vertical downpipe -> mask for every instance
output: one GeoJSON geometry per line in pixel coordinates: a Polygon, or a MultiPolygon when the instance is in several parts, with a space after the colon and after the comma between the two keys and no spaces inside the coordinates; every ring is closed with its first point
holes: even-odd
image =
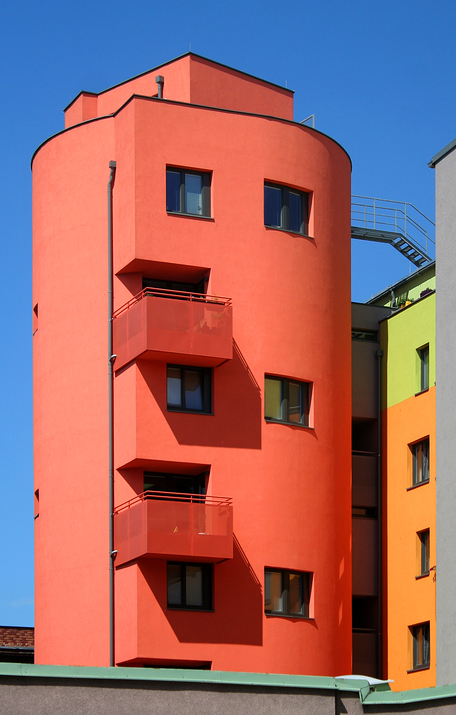
{"type": "Polygon", "coordinates": [[[378,677],[383,678],[383,570],[383,491],[382,468],[382,360],[384,353],[382,349],[376,352],[377,361],[378,379],[378,404],[377,409],[378,413],[377,418],[378,437],[377,452],[377,464],[378,476],[377,480],[378,522],[378,630],[378,642],[377,646],[378,668],[378,677]]]}
{"type": "Polygon", "coordinates": [[[115,663],[114,650],[114,560],[115,556],[113,539],[114,495],[114,435],[113,412],[113,364],[115,357],[113,353],[113,247],[112,224],[112,190],[116,168],[116,161],[109,161],[110,174],[107,191],[108,195],[108,363],[109,385],[109,602],[110,656],[110,666],[114,667],[115,663]]]}

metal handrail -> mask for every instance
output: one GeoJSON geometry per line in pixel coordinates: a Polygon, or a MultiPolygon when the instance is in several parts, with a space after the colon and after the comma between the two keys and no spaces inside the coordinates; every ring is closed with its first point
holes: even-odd
{"type": "Polygon", "coordinates": [[[227,306],[231,306],[231,298],[222,297],[214,295],[203,294],[167,289],[149,287],[144,289],[125,304],[115,311],[114,318],[116,318],[121,314],[139,302],[145,297],[151,296],[154,297],[169,298],[179,300],[184,300],[192,302],[200,302],[227,306]]]}
{"type": "Polygon", "coordinates": [[[185,493],[169,492],[147,490],[115,508],[114,515],[146,500],[170,501],[203,504],[210,506],[232,506],[233,501],[231,497],[222,497],[206,495],[201,495],[185,493]]]}
{"type": "Polygon", "coordinates": [[[420,247],[428,251],[428,241],[435,246],[435,240],[430,233],[431,227],[435,228],[435,223],[411,203],[357,195],[352,195],[351,211],[352,222],[360,224],[362,228],[377,230],[382,230],[381,226],[387,228],[392,232],[399,234],[405,239],[417,242],[414,232],[418,233],[420,240],[425,242],[425,246],[419,243],[420,247]],[[415,211],[428,225],[428,229],[412,216],[415,211]]]}
{"type": "Polygon", "coordinates": [[[435,228],[435,223],[428,217],[416,207],[412,204],[408,202],[399,201],[395,200],[378,198],[379,197],[372,197],[357,195],[352,195],[352,198],[356,198],[365,199],[369,200],[373,202],[392,203],[411,207],[420,214],[423,218],[431,223],[435,228]]]}

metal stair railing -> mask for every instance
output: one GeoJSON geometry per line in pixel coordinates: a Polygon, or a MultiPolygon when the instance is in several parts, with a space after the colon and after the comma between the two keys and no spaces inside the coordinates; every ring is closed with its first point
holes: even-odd
{"type": "Polygon", "coordinates": [[[435,224],[418,209],[410,203],[353,195],[351,205],[352,238],[389,243],[416,266],[421,267],[429,263],[433,260],[431,253],[435,255],[435,224]]]}

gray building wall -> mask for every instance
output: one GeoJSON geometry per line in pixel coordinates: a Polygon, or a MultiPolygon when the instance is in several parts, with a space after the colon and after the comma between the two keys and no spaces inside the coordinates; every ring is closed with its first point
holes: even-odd
{"type": "MultiPolygon", "coordinates": [[[[354,418],[369,419],[377,419],[378,414],[377,399],[377,362],[376,353],[379,348],[379,342],[368,342],[352,340],[352,414],[354,418]]],[[[379,322],[391,314],[391,309],[383,307],[356,303],[352,303],[352,329],[380,331],[379,322]]]]}
{"type": "Polygon", "coordinates": [[[434,159],[431,165],[435,166],[436,192],[436,410],[436,532],[437,562],[436,587],[436,671],[437,685],[456,683],[456,562],[454,545],[456,516],[456,472],[454,450],[456,439],[456,237],[456,150],[450,149],[434,159]]]}
{"type": "Polygon", "coordinates": [[[350,715],[407,713],[425,715],[456,715],[456,688],[419,691],[391,692],[386,684],[381,683],[370,685],[365,681],[287,676],[211,672],[206,678],[201,672],[201,677],[188,671],[174,672],[175,676],[128,668],[101,669],[69,668],[56,667],[40,666],[18,667],[9,671],[4,667],[0,667],[0,712],[4,715],[70,715],[81,713],[88,715],[246,715],[350,715]]]}

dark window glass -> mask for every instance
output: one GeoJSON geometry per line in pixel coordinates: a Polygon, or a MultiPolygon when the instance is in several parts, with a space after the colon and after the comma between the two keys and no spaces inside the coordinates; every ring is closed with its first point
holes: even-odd
{"type": "MultiPolygon", "coordinates": [[[[142,281],[142,289],[150,288],[165,289],[171,291],[198,294],[204,294],[208,282],[203,279],[196,283],[163,280],[144,277],[142,281]]],[[[171,298],[178,298],[179,296],[171,293],[171,298]]],[[[160,293],[156,294],[160,296],[160,293]]]]}
{"type": "Polygon", "coordinates": [[[420,390],[422,391],[429,388],[429,344],[418,351],[419,355],[420,363],[420,390]]]}
{"type": "Polygon", "coordinates": [[[203,407],[203,381],[201,371],[186,369],[184,373],[184,391],[185,409],[202,411],[203,407]]]}
{"type": "Polygon", "coordinates": [[[181,606],[182,604],[181,568],[181,565],[168,563],[167,568],[167,581],[168,599],[167,597],[168,606],[181,606]]]}
{"type": "Polygon", "coordinates": [[[352,329],[352,340],[357,340],[373,342],[378,342],[378,335],[377,331],[352,329]]]}
{"type": "Polygon", "coordinates": [[[378,518],[378,512],[377,507],[366,507],[352,506],[352,516],[355,517],[367,518],[376,519],[378,518]]]}
{"type": "Polygon", "coordinates": [[[412,482],[414,486],[429,481],[429,438],[426,439],[411,445],[412,455],[413,469],[412,482]]]}
{"type": "Polygon", "coordinates": [[[301,383],[291,382],[288,383],[288,413],[289,421],[294,423],[303,424],[303,391],[301,383]]]}
{"type": "Polygon", "coordinates": [[[299,382],[285,378],[265,376],[265,420],[282,422],[304,426],[309,426],[309,403],[310,393],[309,383],[303,382],[299,382]]]}
{"type": "Polygon", "coordinates": [[[167,365],[167,403],[168,409],[182,410],[186,411],[206,413],[210,413],[211,409],[211,370],[207,368],[188,367],[167,365]]]}
{"type": "Polygon", "coordinates": [[[296,233],[307,234],[308,230],[308,194],[290,189],[285,186],[281,186],[270,184],[264,184],[264,222],[266,226],[285,229],[296,233]]]}
{"type": "Polygon", "coordinates": [[[277,187],[269,186],[265,185],[264,190],[264,221],[266,226],[276,226],[280,227],[282,224],[282,190],[277,187]]]}
{"type": "Polygon", "coordinates": [[[144,471],[144,491],[156,491],[171,492],[183,494],[191,494],[204,495],[206,492],[206,474],[190,475],[169,474],[149,472],[144,471]]]}
{"type": "Polygon", "coordinates": [[[303,219],[302,215],[303,211],[303,198],[301,194],[295,192],[289,191],[289,230],[300,233],[302,232],[302,227],[303,219]]]}
{"type": "Polygon", "coordinates": [[[167,402],[168,408],[183,408],[182,387],[182,375],[183,371],[182,368],[175,368],[168,366],[167,371],[167,402]]]}
{"type": "Polygon", "coordinates": [[[185,177],[185,213],[200,215],[202,215],[203,210],[202,205],[203,201],[202,194],[202,189],[203,185],[202,180],[202,176],[198,174],[190,174],[186,173],[184,179],[185,177]]]}
{"type": "Polygon", "coordinates": [[[295,572],[278,569],[265,569],[265,613],[273,615],[284,615],[309,617],[309,606],[311,582],[311,573],[295,572]]]}
{"type": "Polygon", "coordinates": [[[188,171],[176,168],[167,168],[166,177],[166,208],[168,212],[174,212],[197,216],[210,216],[210,174],[206,172],[198,172],[188,171]]]}
{"type": "Polygon", "coordinates": [[[180,172],[177,171],[167,170],[166,179],[166,207],[167,211],[171,211],[180,212],[180,193],[181,177],[180,172]]]}
{"type": "Polygon", "coordinates": [[[207,610],[212,610],[212,564],[207,564],[179,563],[169,562],[167,565],[167,603],[169,608],[179,608],[207,610]]]}
{"type": "Polygon", "coordinates": [[[420,544],[420,575],[425,575],[429,573],[430,567],[429,539],[429,530],[425,530],[418,533],[419,540],[420,544]]]}
{"type": "Polygon", "coordinates": [[[411,627],[413,642],[413,669],[418,669],[428,667],[430,663],[430,626],[429,622],[427,622],[411,627]]]}

